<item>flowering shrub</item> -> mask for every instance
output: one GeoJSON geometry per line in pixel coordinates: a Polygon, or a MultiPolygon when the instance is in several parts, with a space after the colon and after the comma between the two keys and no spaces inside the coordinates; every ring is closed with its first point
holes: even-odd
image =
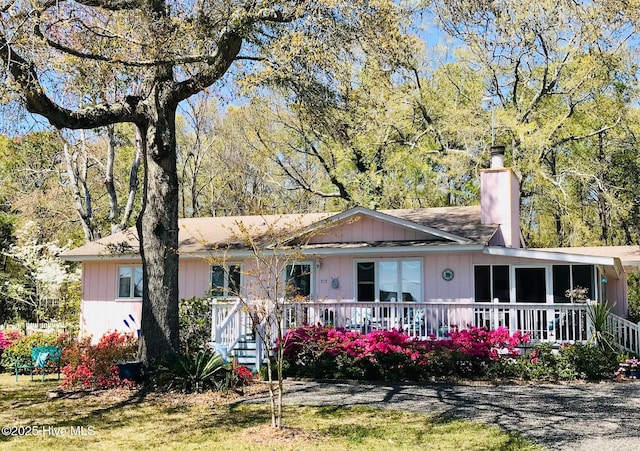
{"type": "Polygon", "coordinates": [[[516,357],[519,353],[517,346],[528,341],[530,337],[519,332],[509,336],[507,328],[500,328],[494,331],[472,327],[466,330],[455,329],[448,334],[448,340],[416,340],[397,330],[385,331],[373,331],[367,334],[349,330],[328,328],[320,325],[310,325],[290,331],[284,336],[284,354],[287,373],[299,376],[326,378],[351,378],[369,380],[425,380],[433,376],[462,375],[481,375],[492,361],[516,357]]]}
{"type": "Polygon", "coordinates": [[[452,348],[469,356],[477,358],[484,361],[489,360],[496,360],[506,357],[516,357],[521,353],[517,347],[522,344],[528,343],[530,339],[528,334],[524,334],[520,331],[516,331],[513,335],[509,335],[509,330],[505,327],[500,327],[494,330],[488,330],[487,328],[469,327],[468,329],[460,330],[454,326],[453,330],[446,334],[450,339],[452,348]]]}
{"type": "Polygon", "coordinates": [[[0,331],[0,353],[5,349],[11,346],[16,339],[20,338],[20,332],[13,330],[11,331],[0,331]]]}
{"type": "Polygon", "coordinates": [[[529,380],[598,380],[610,378],[614,375],[621,376],[627,373],[629,369],[640,369],[640,359],[626,359],[618,366],[616,355],[589,344],[563,344],[558,349],[547,343],[538,344],[522,355],[519,346],[525,345],[530,341],[529,336],[518,331],[510,335],[507,328],[502,327],[495,330],[473,327],[463,330],[454,326],[443,341],[433,336],[424,341],[415,340],[398,331],[374,331],[367,334],[343,329],[334,329],[318,325],[311,325],[289,331],[284,338],[285,371],[289,375],[318,378],[346,378],[364,380],[424,381],[436,377],[450,376],[459,377],[515,378],[529,380]]]}
{"type": "Polygon", "coordinates": [[[61,370],[66,377],[61,386],[67,388],[83,388],[87,389],[106,388],[111,388],[123,385],[133,385],[131,381],[120,381],[117,362],[130,360],[135,354],[137,347],[135,340],[130,336],[116,331],[108,333],[101,337],[97,345],[91,345],[91,341],[88,337],[80,340],[74,341],[63,350],[62,359],[64,366],[61,370]]]}
{"type": "MultiPolygon", "coordinates": [[[[10,335],[13,331],[5,332],[0,331],[0,357],[1,359],[3,353],[6,348],[10,347],[13,341],[13,340],[10,335]]],[[[19,332],[16,332],[18,335],[19,337],[19,332]]]]}
{"type": "Polygon", "coordinates": [[[636,358],[628,358],[619,363],[619,367],[614,373],[615,376],[626,377],[629,375],[629,370],[640,370],[640,361],[636,358]]]}
{"type": "Polygon", "coordinates": [[[4,331],[0,331],[0,358],[2,355],[4,350],[12,345],[14,341],[20,337],[20,331],[4,331]]]}
{"type": "Polygon", "coordinates": [[[243,366],[235,366],[232,370],[237,377],[240,385],[248,385],[253,379],[253,373],[247,367],[243,366]]]}

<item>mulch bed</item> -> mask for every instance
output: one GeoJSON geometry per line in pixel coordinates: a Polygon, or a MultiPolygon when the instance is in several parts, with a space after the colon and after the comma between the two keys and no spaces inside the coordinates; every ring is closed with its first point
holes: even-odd
{"type": "Polygon", "coordinates": [[[53,399],[77,399],[91,397],[114,403],[123,402],[136,397],[140,396],[147,400],[150,400],[165,404],[173,405],[178,404],[185,405],[221,405],[234,403],[258,394],[268,393],[268,388],[267,384],[259,382],[254,382],[245,387],[240,391],[233,390],[216,392],[210,391],[201,393],[155,392],[151,391],[147,392],[140,388],[120,388],[96,390],[67,390],[59,388],[51,390],[47,392],[47,397],[53,399]]]}

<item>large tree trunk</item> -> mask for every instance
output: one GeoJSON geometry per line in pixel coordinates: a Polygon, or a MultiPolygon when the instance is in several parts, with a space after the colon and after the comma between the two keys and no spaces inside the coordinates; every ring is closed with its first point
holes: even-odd
{"type": "Polygon", "coordinates": [[[143,278],[144,282],[139,357],[147,365],[170,353],[179,351],[178,302],[178,185],[175,132],[175,105],[168,105],[159,92],[150,112],[150,122],[146,131],[146,153],[144,172],[143,208],[137,222],[143,268],[143,278]]]}

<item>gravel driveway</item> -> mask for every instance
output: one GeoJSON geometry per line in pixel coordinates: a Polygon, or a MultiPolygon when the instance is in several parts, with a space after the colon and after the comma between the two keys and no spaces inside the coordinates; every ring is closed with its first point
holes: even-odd
{"type": "MultiPolygon", "coordinates": [[[[466,385],[435,384],[426,386],[404,385],[383,385],[286,381],[285,403],[317,406],[328,405],[341,405],[345,406],[362,405],[432,414],[441,414],[481,421],[511,431],[517,431],[532,441],[552,450],[640,450],[640,382],[624,383],[550,385],[504,385],[496,386],[484,384],[466,385]]],[[[261,402],[264,398],[253,400],[261,402]]]]}

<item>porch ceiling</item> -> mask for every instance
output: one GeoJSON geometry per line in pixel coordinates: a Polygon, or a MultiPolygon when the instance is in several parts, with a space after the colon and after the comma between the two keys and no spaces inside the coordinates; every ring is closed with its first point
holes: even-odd
{"type": "Polygon", "coordinates": [[[483,250],[484,254],[549,261],[556,262],[576,263],[587,264],[600,265],[604,267],[606,273],[618,277],[625,271],[623,264],[619,256],[616,256],[614,251],[607,252],[605,247],[597,248],[599,252],[588,253],[587,248],[561,248],[523,249],[519,249],[488,246],[483,250]]]}
{"type": "Polygon", "coordinates": [[[591,247],[552,248],[544,249],[538,249],[553,252],[557,252],[567,254],[574,254],[618,258],[627,272],[636,272],[640,270],[640,246],[593,246],[591,247]]]}

